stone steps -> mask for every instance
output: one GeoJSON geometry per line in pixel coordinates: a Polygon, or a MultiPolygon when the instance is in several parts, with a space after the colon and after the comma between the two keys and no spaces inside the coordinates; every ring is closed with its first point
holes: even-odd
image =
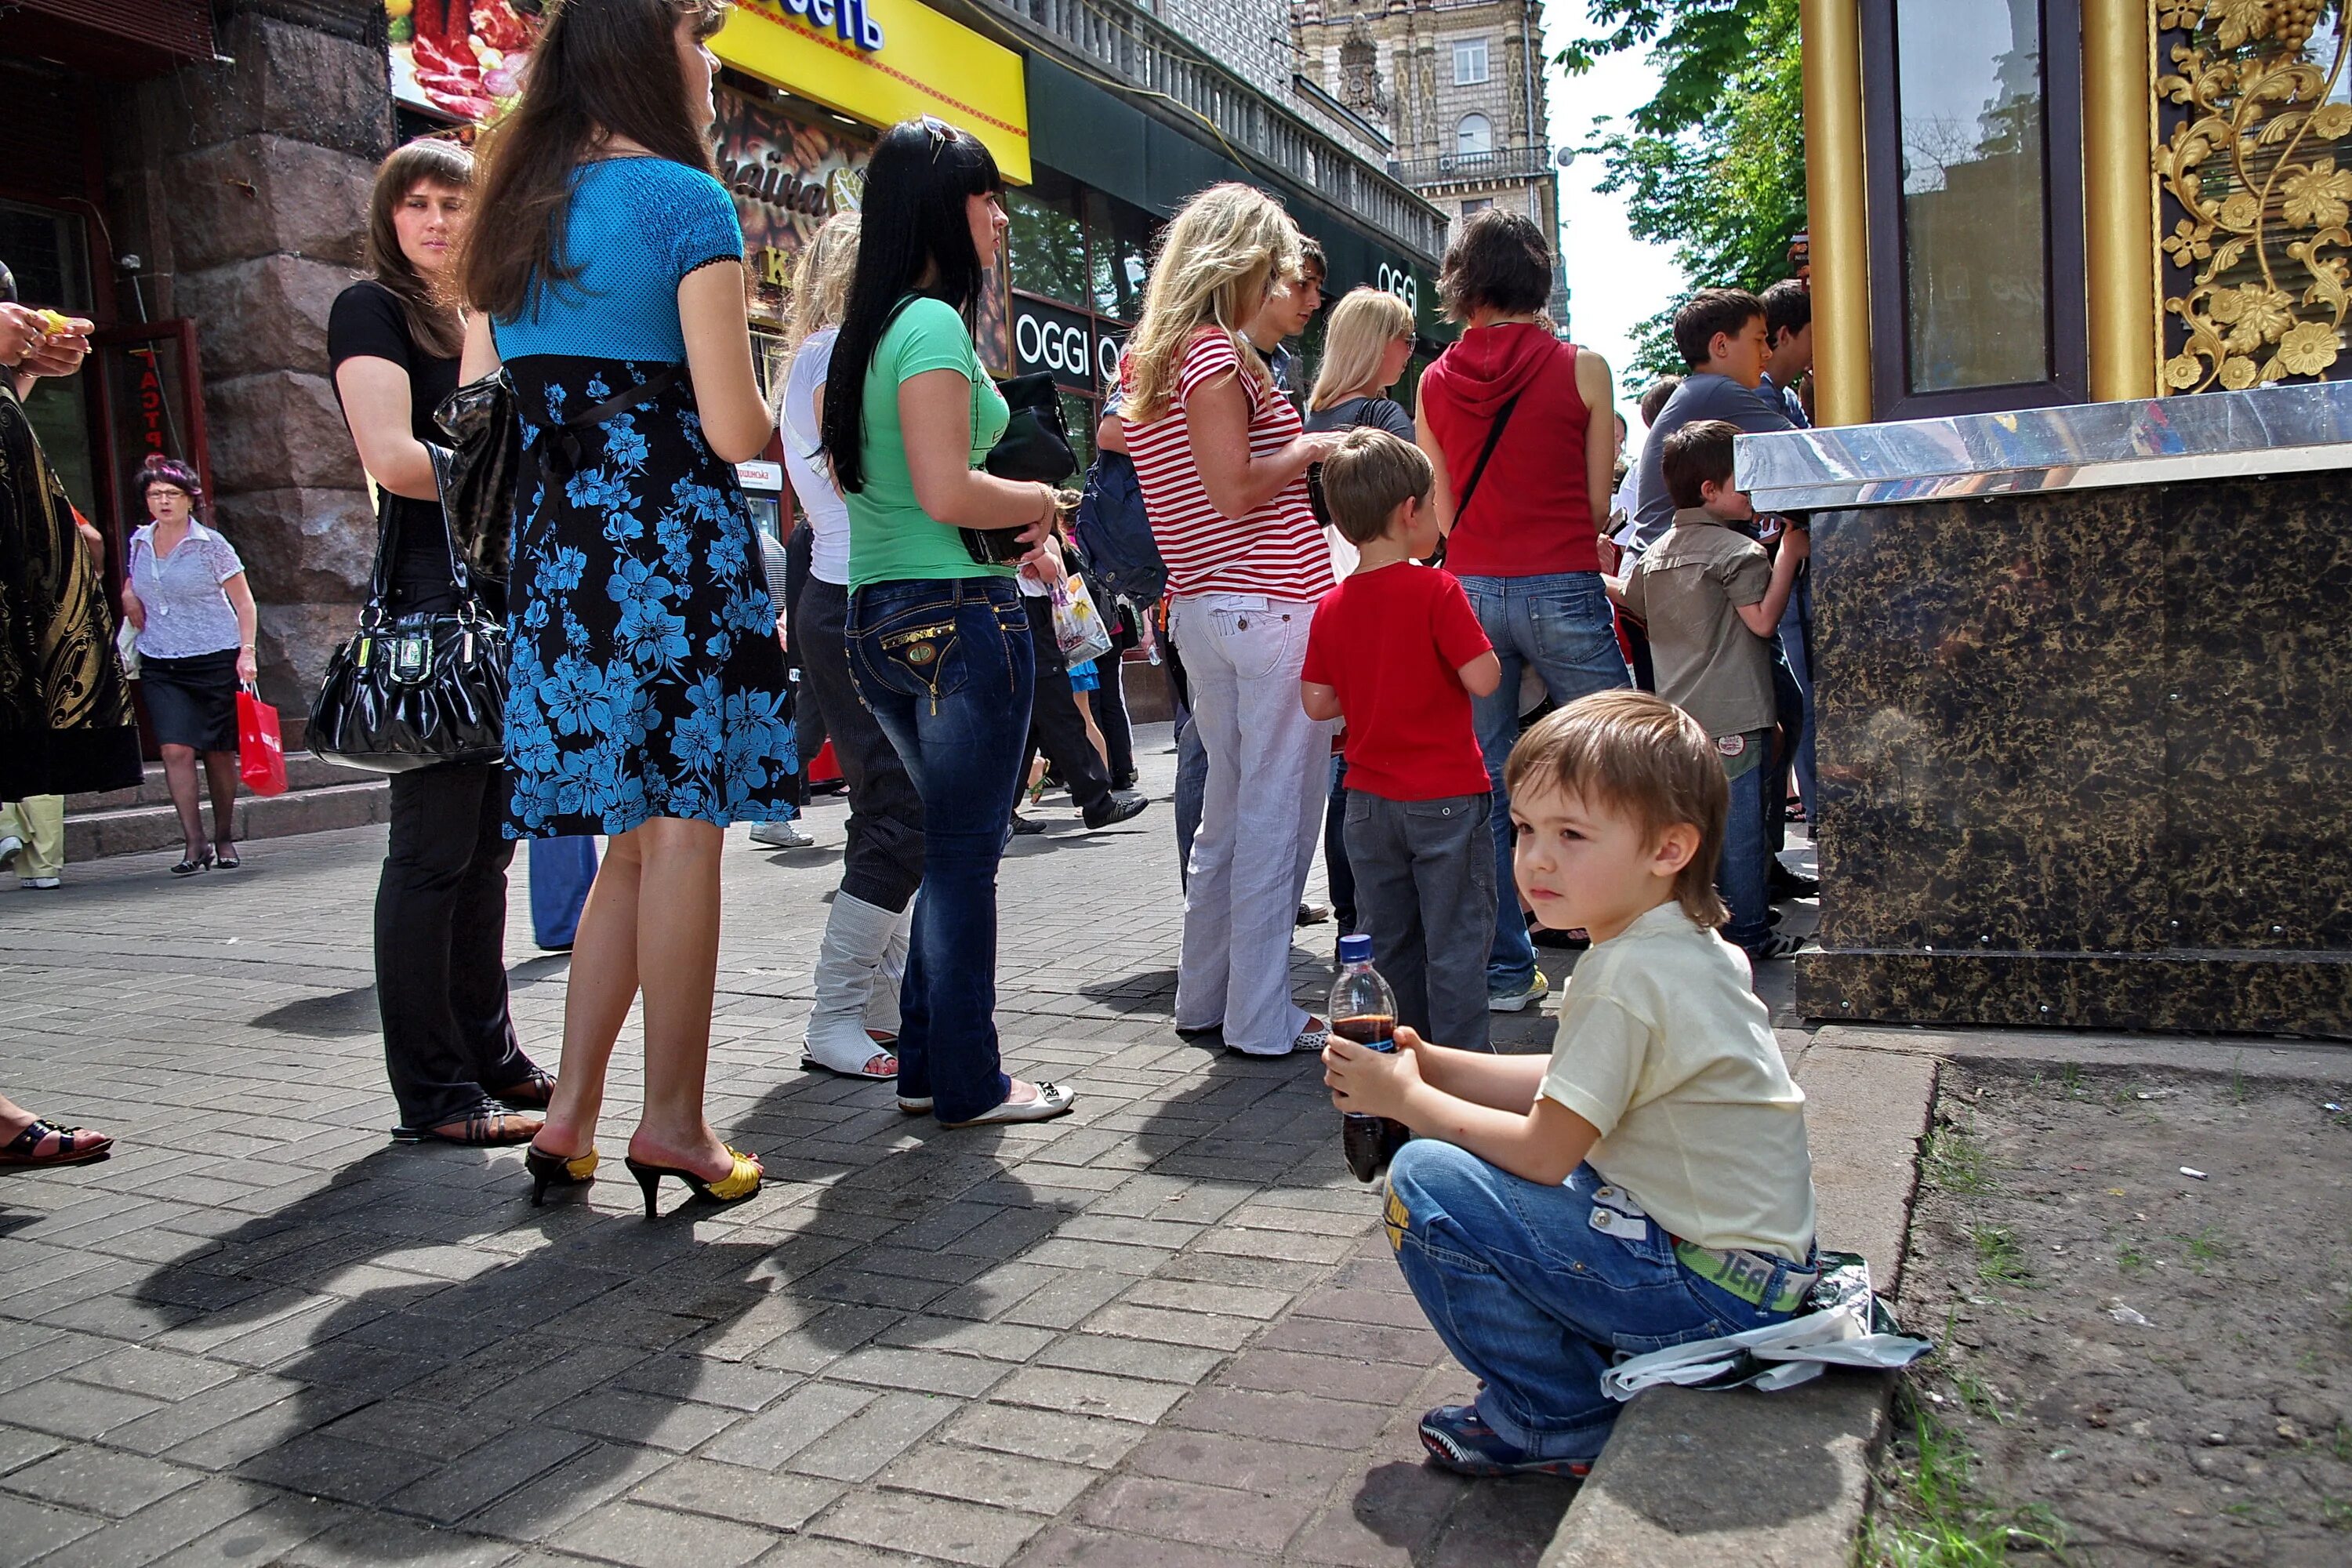
{"type": "MultiPolygon", "coordinates": [[[[126,809],[136,806],[170,805],[171,799],[164,770],[160,763],[146,763],[142,783],[133,788],[68,795],[66,807],[69,816],[126,809]]],[[[367,782],[383,776],[322,761],[304,752],[289,750],[286,759],[289,793],[367,782]]],[[[240,790],[240,800],[247,798],[247,792],[240,790]]]]}
{"type": "MultiPolygon", "coordinates": [[[[389,820],[388,779],[304,760],[332,778],[274,796],[257,796],[240,788],[235,816],[238,840],[278,837],[375,824],[389,820]]],[[[141,788],[96,796],[69,797],[66,827],[67,858],[69,864],[111,856],[177,847],[183,843],[177,818],[157,765],[141,788]],[[131,797],[124,803],[90,809],[76,805],[76,801],[131,797]],[[152,787],[158,798],[140,800],[152,787]]],[[[289,781],[297,775],[296,759],[289,758],[289,781]]]]}

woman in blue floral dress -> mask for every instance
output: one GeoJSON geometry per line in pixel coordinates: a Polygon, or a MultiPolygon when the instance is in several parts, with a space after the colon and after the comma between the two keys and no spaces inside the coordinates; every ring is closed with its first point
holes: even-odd
{"type": "Polygon", "coordinates": [[[550,16],[521,102],[485,141],[481,205],[461,279],[475,307],[464,373],[468,380],[503,364],[516,390],[524,435],[510,586],[511,686],[506,714],[510,835],[610,835],[610,847],[578,928],[566,1005],[563,1071],[528,1161],[535,1192],[589,1180],[606,1066],[635,994],[645,994],[646,1101],[627,1160],[652,1212],[660,1177],[674,1173],[702,1196],[733,1202],[759,1190],[760,1163],[721,1142],[702,1108],[719,931],[720,850],[728,824],[787,818],[796,763],[782,651],[748,508],[730,467],[764,448],[773,426],[751,368],[740,234],[730,197],[710,171],[711,58],[702,46],[728,15],[724,0],[573,0],[550,16]]]}

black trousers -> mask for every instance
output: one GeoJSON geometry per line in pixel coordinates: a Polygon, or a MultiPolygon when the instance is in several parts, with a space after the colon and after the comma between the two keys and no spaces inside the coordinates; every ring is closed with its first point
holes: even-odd
{"type": "MultiPolygon", "coordinates": [[[[1024,595],[1035,654],[1035,674],[1029,749],[1031,756],[1041,749],[1081,810],[1093,812],[1112,793],[1108,771],[1086,731],[1054,629],[1050,598],[1024,595]]],[[[1030,766],[1025,758],[1020,776],[1025,783],[1030,766]]]]}
{"type": "Polygon", "coordinates": [[[1096,721],[1103,735],[1108,756],[1108,771],[1115,785],[1134,781],[1137,775],[1133,754],[1132,727],[1124,695],[1122,650],[1117,649],[1095,662],[1099,685],[1088,697],[1096,721]]]}
{"type": "Polygon", "coordinates": [[[820,706],[809,697],[797,611],[801,593],[812,577],[813,530],[804,520],[795,526],[786,542],[786,575],[782,603],[785,619],[788,675],[793,683],[793,723],[799,768],[794,779],[794,803],[805,808],[809,799],[808,777],[813,762],[827,739],[828,732],[820,706]]]}
{"type": "Polygon", "coordinates": [[[793,636],[800,652],[803,693],[812,697],[832,738],[846,789],[849,808],[842,891],[866,903],[896,912],[903,911],[921,882],[924,855],[922,804],[900,755],[859,698],[852,682],[846,642],[847,588],[812,576],[803,585],[795,606],[793,636]]]}
{"type": "Polygon", "coordinates": [[[530,1075],[534,1065],[519,1046],[509,1014],[504,956],[509,867],[515,844],[502,835],[508,776],[496,765],[443,765],[392,775],[389,850],[382,870],[374,914],[374,955],[388,1075],[404,1125],[421,1130],[492,1110],[487,1090],[512,1087],[530,1075]]]}

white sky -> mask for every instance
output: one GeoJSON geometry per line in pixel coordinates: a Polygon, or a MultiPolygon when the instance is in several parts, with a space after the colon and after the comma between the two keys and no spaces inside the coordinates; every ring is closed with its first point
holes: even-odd
{"type": "MultiPolygon", "coordinates": [[[[1584,157],[1560,171],[1561,247],[1570,294],[1570,334],[1601,354],[1618,374],[1618,406],[1627,415],[1636,446],[1643,429],[1633,400],[1639,388],[1627,374],[1633,326],[1658,311],[1683,287],[1683,279],[1669,247],[1638,242],[1628,232],[1620,196],[1596,195],[1591,187],[1604,173],[1599,157],[1584,157]]],[[[1596,114],[1623,119],[1654,94],[1658,76],[1645,51],[1608,57],[1584,76],[1570,78],[1555,66],[1547,70],[1549,117],[1556,146],[1576,146],[1589,139],[1596,114]]],[[[1546,57],[1585,26],[1584,0],[1545,0],[1546,57]]]]}

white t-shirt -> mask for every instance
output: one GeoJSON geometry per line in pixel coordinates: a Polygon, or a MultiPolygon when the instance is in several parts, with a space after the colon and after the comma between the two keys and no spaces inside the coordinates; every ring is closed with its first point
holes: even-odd
{"type": "Polygon", "coordinates": [[[838,329],[828,327],[814,331],[796,350],[787,371],[779,417],[786,466],[793,488],[812,526],[811,574],[832,585],[846,585],[848,581],[849,524],[846,504],[834,483],[827,465],[816,456],[823,445],[814,402],[818,388],[826,381],[838,329]]]}
{"type": "Polygon", "coordinates": [[[1813,1240],[1816,1216],[1801,1091],[1789,1075],[1744,954],[1715,931],[1699,929],[1671,901],[1643,914],[1618,936],[1591,947],[1579,962],[1564,993],[1556,1042],[1539,1092],[1590,1121],[1601,1134],[1587,1161],[1606,1181],[1627,1191],[1668,1233],[1707,1248],[1748,1247],[1802,1262],[1813,1240]]]}

